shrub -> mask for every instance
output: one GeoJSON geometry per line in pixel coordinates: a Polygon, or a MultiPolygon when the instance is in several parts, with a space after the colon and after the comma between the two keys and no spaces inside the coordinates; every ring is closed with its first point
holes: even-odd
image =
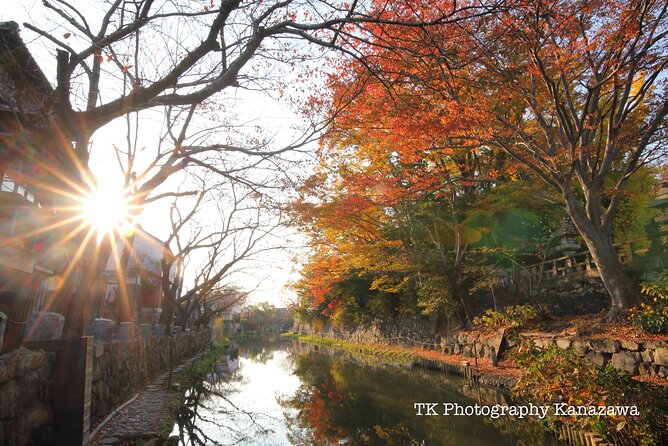
{"type": "Polygon", "coordinates": [[[509,326],[512,327],[522,327],[529,321],[536,318],[538,316],[538,312],[534,306],[530,305],[507,306],[503,311],[496,311],[489,308],[484,315],[473,319],[473,325],[477,327],[496,328],[509,326]]]}
{"type": "MultiPolygon", "coordinates": [[[[668,420],[668,390],[633,380],[629,375],[610,366],[603,369],[596,366],[571,350],[564,350],[553,344],[543,349],[538,349],[532,344],[523,344],[514,355],[515,362],[524,370],[513,391],[520,396],[546,404],[562,402],[575,406],[637,406],[640,415],[635,417],[628,415],[570,417],[570,421],[584,428],[604,435],[611,444],[650,445],[664,444],[668,439],[668,434],[665,430],[668,420]]],[[[551,422],[557,421],[554,417],[551,422]]]]}
{"type": "Polygon", "coordinates": [[[659,333],[668,333],[668,275],[660,281],[645,283],[642,284],[643,300],[639,305],[631,309],[629,313],[629,317],[634,326],[643,332],[656,334],[659,333]]]}

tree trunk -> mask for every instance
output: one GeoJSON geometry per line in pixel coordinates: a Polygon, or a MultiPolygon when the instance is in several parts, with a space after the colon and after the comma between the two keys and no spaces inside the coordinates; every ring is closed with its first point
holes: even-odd
{"type": "Polygon", "coordinates": [[[466,288],[463,283],[462,277],[458,277],[455,281],[454,286],[454,291],[459,299],[463,309],[465,318],[464,325],[469,325],[472,319],[471,317],[470,296],[466,288]]]}
{"type": "Polygon", "coordinates": [[[93,315],[93,308],[96,302],[101,298],[104,293],[101,289],[101,283],[107,260],[111,252],[111,247],[110,243],[104,241],[98,246],[87,246],[84,251],[80,264],[75,267],[80,269],[80,278],[73,293],[70,298],[70,302],[66,318],[68,322],[68,333],[81,336],[86,333],[92,321],[93,315]]]}
{"type": "Polygon", "coordinates": [[[580,234],[588,249],[597,268],[600,277],[611,299],[611,308],[606,318],[611,319],[629,309],[636,293],[633,283],[623,270],[618,254],[612,242],[611,231],[597,227],[580,213],[569,208],[569,214],[576,228],[580,234]]]}
{"type": "Polygon", "coordinates": [[[160,324],[164,324],[167,334],[171,333],[172,320],[175,307],[175,302],[171,299],[165,299],[163,302],[163,310],[161,313],[159,321],[160,324]]]}

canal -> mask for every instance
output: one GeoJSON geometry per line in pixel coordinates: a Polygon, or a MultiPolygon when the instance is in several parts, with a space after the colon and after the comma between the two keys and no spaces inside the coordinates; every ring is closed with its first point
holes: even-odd
{"type": "Polygon", "coordinates": [[[183,445],[441,445],[455,446],[464,445],[494,446],[499,445],[557,445],[557,441],[534,420],[526,418],[520,421],[509,416],[495,419],[482,416],[418,416],[414,403],[423,402],[457,403],[463,406],[510,404],[508,396],[497,390],[468,384],[461,378],[434,371],[410,370],[403,366],[382,364],[368,358],[287,340],[247,341],[239,345],[238,354],[223,355],[201,386],[188,392],[185,405],[173,430],[183,445]]]}

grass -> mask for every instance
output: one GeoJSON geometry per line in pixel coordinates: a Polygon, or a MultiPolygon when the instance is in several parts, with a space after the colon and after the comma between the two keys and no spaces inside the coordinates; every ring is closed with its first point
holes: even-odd
{"type": "Polygon", "coordinates": [[[410,363],[418,361],[421,358],[415,352],[405,348],[383,345],[360,344],[347,341],[314,335],[303,335],[291,333],[286,333],[281,335],[283,338],[296,340],[322,346],[336,348],[355,353],[359,353],[381,359],[387,361],[395,362],[410,363]]]}
{"type": "Polygon", "coordinates": [[[163,438],[167,438],[170,434],[174,425],[175,419],[177,414],[181,409],[183,405],[185,393],[190,389],[202,383],[222,353],[223,345],[213,345],[202,357],[185,365],[178,373],[172,376],[172,383],[179,383],[179,388],[175,393],[170,403],[170,416],[163,420],[160,433],[163,438]]]}

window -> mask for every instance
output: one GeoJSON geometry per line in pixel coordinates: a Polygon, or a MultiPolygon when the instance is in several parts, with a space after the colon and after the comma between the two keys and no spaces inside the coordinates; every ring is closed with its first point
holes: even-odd
{"type": "Polygon", "coordinates": [[[33,203],[39,204],[36,199],[34,192],[30,191],[25,185],[19,184],[12,178],[5,174],[2,178],[2,181],[0,185],[0,192],[14,192],[21,196],[25,198],[29,201],[33,203]]]}
{"type": "Polygon", "coordinates": [[[11,178],[6,175],[3,176],[3,177],[1,186],[0,191],[5,192],[13,192],[15,187],[15,183],[14,182],[11,178]]]}

